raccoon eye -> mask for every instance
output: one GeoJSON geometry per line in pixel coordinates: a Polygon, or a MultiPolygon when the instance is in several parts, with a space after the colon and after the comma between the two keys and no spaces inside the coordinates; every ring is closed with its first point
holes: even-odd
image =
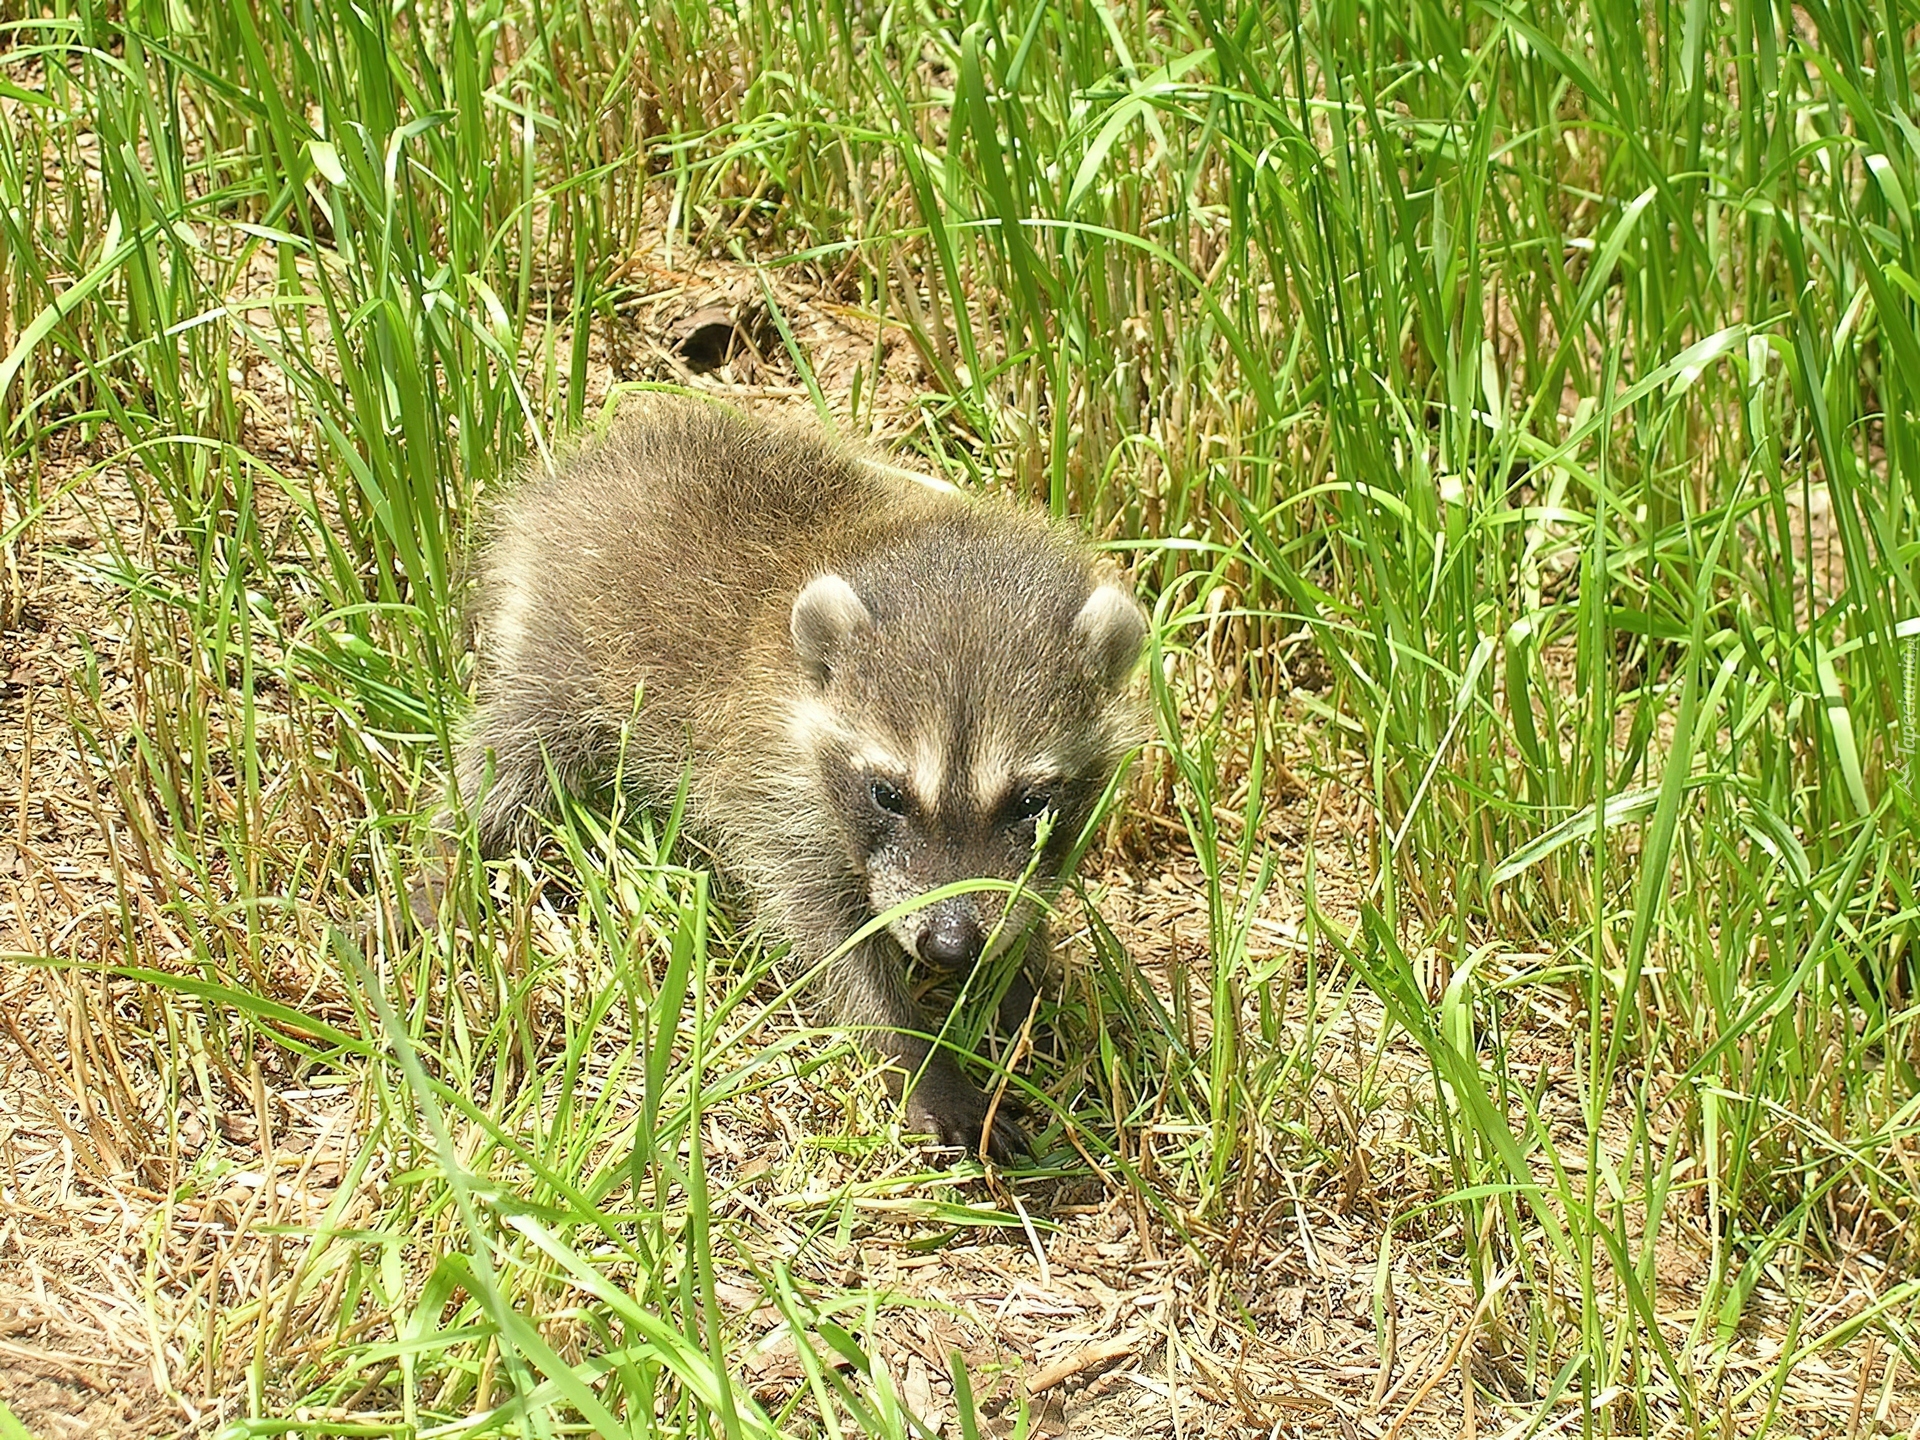
{"type": "Polygon", "coordinates": [[[907,813],[908,805],[906,798],[900,789],[884,780],[875,778],[871,783],[870,792],[874,805],[882,811],[894,816],[903,816],[907,813]]]}
{"type": "Polygon", "coordinates": [[[1025,791],[1014,799],[1010,808],[1011,816],[1016,823],[1032,822],[1052,806],[1054,798],[1051,790],[1043,787],[1025,791]]]}

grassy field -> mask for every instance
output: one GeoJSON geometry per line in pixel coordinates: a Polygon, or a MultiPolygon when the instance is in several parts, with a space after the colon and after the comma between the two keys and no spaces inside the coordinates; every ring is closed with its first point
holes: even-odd
{"type": "Polygon", "coordinates": [[[0,1434],[199,1435],[1866,1435],[1920,1430],[1920,1027],[1914,951],[1920,747],[1920,120],[1912,4],[1257,5],[723,5],[183,3],[0,4],[0,820],[0,1434]],[[396,919],[465,705],[464,540],[488,491],[659,384],[804,413],[945,475],[1074,514],[1129,562],[1157,620],[1149,676],[1160,735],[1091,856],[1035,1042],[996,1061],[1045,1153],[1005,1173],[916,1148],[862,1055],[810,1025],[791,976],[717,899],[701,854],[660,817],[583,805],[541,856],[461,868],[452,923],[426,934],[396,919]]]}

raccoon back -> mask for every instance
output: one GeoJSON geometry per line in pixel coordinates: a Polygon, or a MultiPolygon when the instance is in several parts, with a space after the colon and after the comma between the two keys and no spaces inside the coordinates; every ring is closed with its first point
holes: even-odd
{"type": "Polygon", "coordinates": [[[802,430],[748,420],[712,405],[661,399],[561,463],[555,472],[517,485],[500,507],[479,572],[480,706],[509,731],[537,728],[548,749],[613,760],[614,740],[625,726],[627,774],[653,802],[670,795],[690,755],[744,743],[739,731],[765,728],[750,696],[769,698],[792,674],[787,607],[806,580],[859,545],[862,532],[931,519],[966,503],[802,430]]]}

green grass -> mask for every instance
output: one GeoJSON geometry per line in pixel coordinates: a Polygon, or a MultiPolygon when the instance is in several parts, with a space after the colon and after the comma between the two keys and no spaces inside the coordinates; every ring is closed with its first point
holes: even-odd
{"type": "Polygon", "coordinates": [[[703,1117],[798,1103],[837,1148],[795,1152],[796,1235],[844,1233],[884,1201],[933,1227],[1015,1223],[988,1191],[909,1183],[858,1060],[796,1027],[768,959],[728,929],[692,850],[640,816],[574,818],[565,863],[465,870],[458,929],[427,937],[363,923],[408,875],[463,701],[460,549],[480,494],[605,409],[587,383],[651,283],[624,263],[665,237],[673,265],[734,257],[765,267],[765,294],[851,305],[915,352],[926,377],[907,413],[879,401],[880,354],[827,395],[792,327],[775,326],[796,381],[852,426],[908,434],[929,463],[1076,515],[1132,556],[1159,623],[1152,677],[1173,816],[1202,874],[1210,956],[1157,998],[1099,924],[1057,1016],[1072,1045],[1034,1072],[1069,1177],[1129,1193],[1222,1275],[1248,1258],[1214,1241],[1285,1193],[1336,1203],[1355,1143],[1315,1086],[1363,1122],[1390,1102],[1385,1058],[1413,1047],[1427,1065],[1387,1187],[1380,1274],[1411,1246],[1473,1286],[1479,1403],[1504,1425],[1586,1396],[1582,1434],[1793,1433],[1778,1400],[1794,1368],[1868,1332],[1915,1367],[1916,794],[1920,792],[1920,152],[1910,9],[1586,5],[1137,7],[654,7],[131,4],[0,18],[0,465],[8,549],[79,573],[122,625],[125,644],[34,705],[99,774],[118,896],[98,947],[43,956],[75,993],[132,975],[144,1001],[90,1012],[156,1087],[116,1112],[172,1191],[208,1188],[168,1118],[292,1084],[346,1096],[360,1135],[333,1211],[287,1235],[264,1294],[220,1292],[175,1373],[239,1397],[235,1434],[284,1433],[300,1406],[341,1433],[919,1433],[863,1336],[888,1296],[772,1253],[709,1167],[703,1117]],[[814,1344],[783,1406],[753,1400],[715,1286],[748,1286],[814,1344]],[[1300,785],[1352,817],[1359,887],[1322,898],[1290,823],[1300,785]],[[1251,921],[1305,864],[1303,948],[1270,954],[1251,921]],[[1867,1255],[1882,1283],[1837,1323],[1816,1317],[1815,1278],[1867,1255]],[[71,505],[97,545],[64,553],[38,527],[71,505]],[[1360,1026],[1358,1065],[1320,1078],[1329,1036],[1360,1026]],[[1759,1377],[1727,1359],[1756,1332],[1779,1343],[1759,1377]],[[1695,1246],[1704,1272],[1680,1285],[1661,1245],[1695,1246]]]}

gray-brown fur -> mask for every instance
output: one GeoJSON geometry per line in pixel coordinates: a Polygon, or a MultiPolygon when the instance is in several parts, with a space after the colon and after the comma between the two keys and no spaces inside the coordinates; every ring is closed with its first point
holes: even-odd
{"type": "MultiPolygon", "coordinates": [[[[643,803],[665,808],[689,776],[687,820],[751,900],[761,921],[809,966],[834,954],[881,910],[940,885],[967,878],[1017,879],[1030,870],[1037,803],[1053,810],[1052,835],[1035,873],[1049,889],[1088,811],[1138,736],[1140,714],[1127,686],[1144,636],[1144,615],[1111,572],[1064,529],[1026,511],[936,488],[797,428],[766,424],[692,401],[660,401],[507,498],[480,566],[478,710],[457,760],[456,782],[490,854],[532,842],[550,798],[549,768],[572,790],[619,780],[643,803]]],[[[946,1143],[981,1144],[988,1104],[948,1056],[915,1035],[934,1032],[907,990],[901,946],[936,964],[974,964],[993,933],[996,953],[1035,927],[1031,902],[1006,916],[1004,894],[980,891],[918,911],[834,959],[818,989],[835,1021],[860,1030],[915,1083],[908,1118],[946,1143]]],[[[1020,1132],[1002,1116],[985,1141],[996,1156],[1021,1148],[1020,1132]]]]}

